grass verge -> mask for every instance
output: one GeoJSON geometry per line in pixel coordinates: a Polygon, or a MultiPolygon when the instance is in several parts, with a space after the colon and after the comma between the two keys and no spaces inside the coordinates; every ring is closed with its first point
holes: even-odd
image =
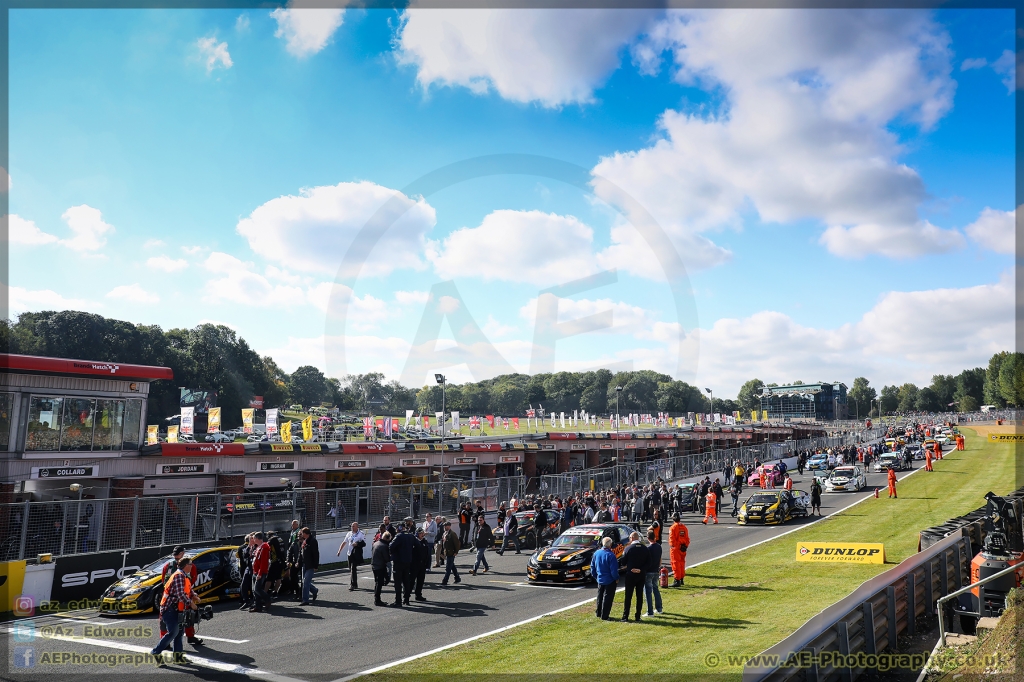
{"type": "MultiPolygon", "coordinates": [[[[1014,447],[1009,444],[992,443],[965,428],[967,451],[950,453],[935,463],[935,472],[919,472],[899,484],[899,500],[869,499],[847,511],[794,534],[688,570],[685,588],[662,590],[665,614],[639,623],[602,622],[596,619],[590,605],[567,611],[507,632],[388,669],[374,676],[385,678],[414,674],[427,677],[515,670],[517,674],[586,671],[591,674],[672,675],[704,676],[715,673],[739,680],[743,668],[738,659],[756,654],[784,639],[815,614],[850,593],[858,585],[917,552],[918,531],[981,506],[985,492],[1007,493],[1015,488],[1014,447]],[[823,565],[794,562],[796,541],[885,542],[887,565],[823,565]],[[721,663],[709,668],[710,654],[717,654],[721,663]],[[738,661],[730,666],[730,655],[738,661]]],[[[622,615],[622,594],[618,594],[612,612],[614,619],[622,615]]]]}

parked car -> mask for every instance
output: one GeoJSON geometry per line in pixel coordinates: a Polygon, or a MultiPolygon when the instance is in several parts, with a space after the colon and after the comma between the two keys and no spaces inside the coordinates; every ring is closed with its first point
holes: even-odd
{"type": "Polygon", "coordinates": [[[221,432],[216,432],[214,433],[209,433],[204,437],[205,442],[222,443],[230,443],[234,441],[234,436],[221,432]]]}

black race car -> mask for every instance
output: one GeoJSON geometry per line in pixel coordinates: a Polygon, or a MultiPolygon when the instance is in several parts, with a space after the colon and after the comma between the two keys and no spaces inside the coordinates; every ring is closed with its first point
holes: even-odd
{"type": "Polygon", "coordinates": [[[678,484],[675,490],[671,491],[674,499],[679,500],[676,508],[684,510],[692,510],[696,511],[698,507],[696,498],[698,489],[698,485],[694,483],[678,484]]]}
{"type": "Polygon", "coordinates": [[[590,568],[592,556],[600,547],[604,537],[612,538],[612,550],[620,560],[627,545],[632,528],[617,524],[586,524],[570,528],[556,538],[550,546],[534,554],[530,559],[527,566],[527,577],[530,582],[588,582],[593,580],[590,568]]]}
{"type": "MultiPolygon", "coordinates": [[[[526,549],[534,549],[538,547],[535,523],[536,512],[532,509],[515,513],[518,524],[518,536],[522,547],[526,549]]],[[[558,537],[561,517],[561,511],[554,509],[544,509],[547,519],[546,527],[542,529],[540,534],[541,540],[545,542],[558,537]]],[[[504,529],[501,525],[494,530],[494,548],[500,548],[504,539],[504,529]]]]}
{"type": "MultiPolygon", "coordinates": [[[[163,595],[162,570],[173,558],[168,555],[112,584],[102,595],[100,601],[101,612],[106,615],[128,615],[152,612],[163,595]]],[[[235,545],[197,548],[186,550],[186,556],[191,557],[197,570],[196,592],[205,603],[238,597],[241,579],[235,545]]]]}

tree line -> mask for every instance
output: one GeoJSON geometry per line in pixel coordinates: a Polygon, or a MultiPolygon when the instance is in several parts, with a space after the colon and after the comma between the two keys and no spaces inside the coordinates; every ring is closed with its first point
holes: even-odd
{"type": "MultiPolygon", "coordinates": [[[[175,381],[151,383],[148,408],[151,423],[179,413],[179,387],[217,391],[225,427],[239,426],[241,413],[253,396],[263,396],[265,406],[333,404],[344,412],[401,415],[409,408],[429,415],[441,410],[442,390],[437,384],[414,389],[386,379],[382,373],[351,374],[338,378],[325,376],[318,368],[306,365],[286,374],[270,356],[261,356],[228,326],[209,324],[165,330],[155,325],[142,325],[77,311],[22,313],[16,321],[0,321],[0,346],[12,353],[166,366],[174,371],[175,381]]],[[[740,412],[745,416],[759,407],[762,388],[779,385],[754,379],[743,384],[735,400],[715,397],[713,407],[703,389],[651,370],[613,372],[603,369],[593,371],[503,375],[482,381],[446,385],[445,408],[471,414],[524,415],[529,407],[551,413],[585,411],[594,414],[612,414],[617,409],[622,413],[740,412]]],[[[898,412],[955,410],[972,412],[985,403],[1000,407],[1024,405],[1024,354],[1004,352],[993,355],[987,368],[968,369],[957,375],[935,375],[929,386],[919,388],[913,384],[883,386],[879,395],[864,376],[855,379],[848,392],[851,417],[898,412]]]]}

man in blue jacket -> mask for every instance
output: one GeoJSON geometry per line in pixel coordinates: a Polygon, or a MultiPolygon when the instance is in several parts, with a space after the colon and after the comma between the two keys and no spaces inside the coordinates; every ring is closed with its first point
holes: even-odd
{"type": "Polygon", "coordinates": [[[618,559],[611,550],[612,540],[609,536],[602,539],[602,548],[595,552],[591,562],[592,571],[598,584],[598,590],[596,612],[596,616],[604,620],[608,620],[617,586],[618,576],[618,559]]]}

